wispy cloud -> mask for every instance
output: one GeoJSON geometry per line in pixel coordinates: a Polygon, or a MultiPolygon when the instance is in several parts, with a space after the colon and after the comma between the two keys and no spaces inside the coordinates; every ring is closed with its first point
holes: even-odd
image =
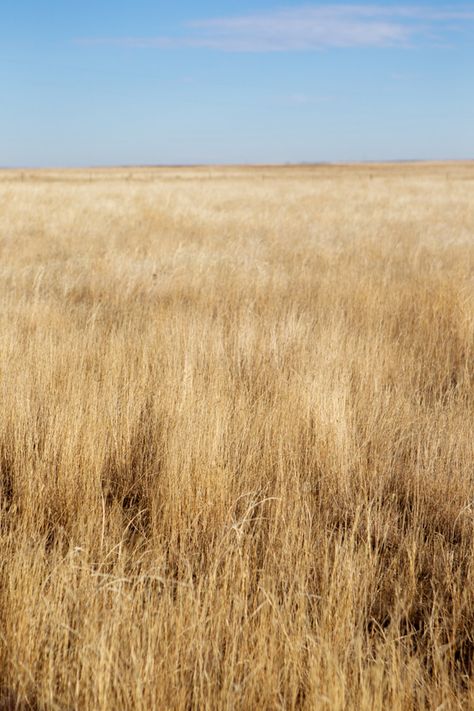
{"type": "Polygon", "coordinates": [[[446,34],[469,23],[474,23],[474,10],[448,4],[445,8],[420,6],[347,5],[310,5],[237,16],[214,18],[189,22],[175,36],[126,37],[79,40],[87,44],[107,44],[135,48],[205,48],[223,51],[242,52],[309,51],[333,47],[348,48],[406,47],[423,38],[442,40],[446,34]]]}
{"type": "Polygon", "coordinates": [[[297,92],[292,94],[285,98],[285,103],[290,105],[299,107],[319,105],[328,103],[332,101],[334,97],[330,96],[324,96],[312,95],[301,92],[297,92]]]}

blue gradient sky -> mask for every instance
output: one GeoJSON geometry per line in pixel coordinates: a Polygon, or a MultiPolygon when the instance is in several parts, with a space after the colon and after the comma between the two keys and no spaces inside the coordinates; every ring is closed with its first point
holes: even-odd
{"type": "Polygon", "coordinates": [[[273,0],[211,0],[171,2],[140,0],[8,0],[0,10],[0,166],[64,166],[180,163],[339,161],[391,159],[474,158],[474,2],[412,2],[278,3],[273,0]]]}

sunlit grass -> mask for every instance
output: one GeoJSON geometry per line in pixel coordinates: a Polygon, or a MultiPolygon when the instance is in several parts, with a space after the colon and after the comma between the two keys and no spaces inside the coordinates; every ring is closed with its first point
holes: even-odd
{"type": "Polygon", "coordinates": [[[403,166],[0,173],[0,456],[1,478],[0,692],[12,708],[116,710],[121,709],[456,709],[474,706],[474,489],[474,167],[468,164],[403,166]]]}

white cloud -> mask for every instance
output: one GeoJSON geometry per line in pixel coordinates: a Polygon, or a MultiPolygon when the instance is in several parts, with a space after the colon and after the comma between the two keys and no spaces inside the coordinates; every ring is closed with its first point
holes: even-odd
{"type": "Polygon", "coordinates": [[[186,47],[238,52],[307,51],[336,47],[341,48],[400,47],[409,46],[421,38],[441,39],[445,36],[448,22],[450,31],[456,28],[456,23],[464,27],[466,22],[474,22],[474,11],[455,6],[440,8],[416,6],[351,5],[310,5],[230,17],[215,18],[189,22],[177,36],[135,37],[92,40],[82,40],[88,44],[108,44],[139,48],[173,48],[186,47]]]}

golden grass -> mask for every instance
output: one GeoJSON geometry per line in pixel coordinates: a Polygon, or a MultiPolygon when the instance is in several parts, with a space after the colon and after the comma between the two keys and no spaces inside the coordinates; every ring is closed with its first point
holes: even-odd
{"type": "Polygon", "coordinates": [[[1,416],[0,630],[0,708],[105,710],[134,709],[344,709],[460,709],[474,706],[474,164],[276,168],[212,168],[0,173],[1,416]]]}

